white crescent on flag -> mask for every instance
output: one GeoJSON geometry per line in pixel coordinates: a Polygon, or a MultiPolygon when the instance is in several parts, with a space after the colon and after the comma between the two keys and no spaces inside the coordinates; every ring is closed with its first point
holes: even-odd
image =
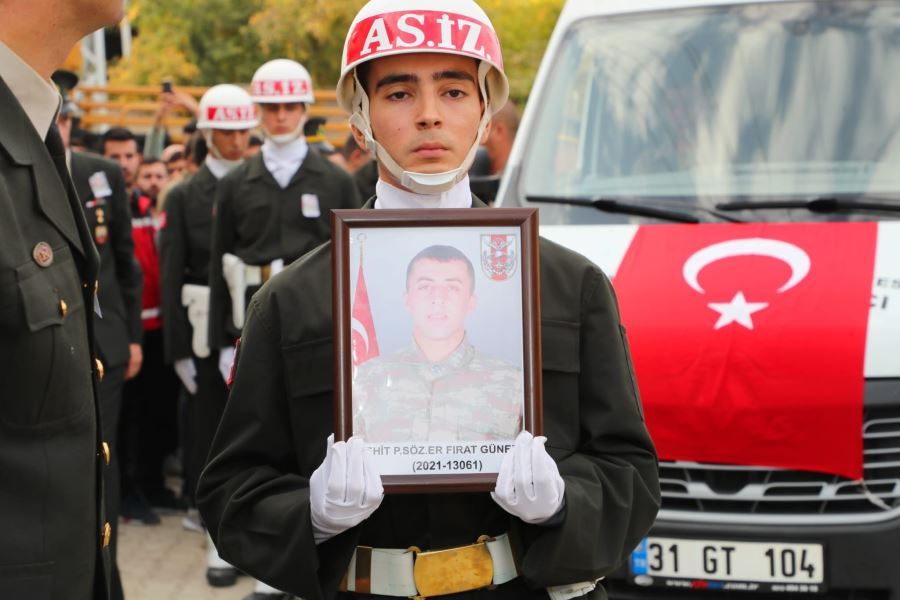
{"type": "Polygon", "coordinates": [[[683,276],[688,285],[699,293],[705,293],[698,281],[699,275],[703,268],[712,263],[723,259],[740,256],[767,256],[781,260],[790,266],[792,270],[792,277],[776,291],[782,293],[795,286],[803,280],[809,272],[811,263],[808,254],[796,245],[779,240],[763,238],[747,238],[730,240],[708,246],[698,251],[688,258],[683,267],[683,276]]]}
{"type": "Polygon", "coordinates": [[[368,349],[369,341],[368,334],[364,325],[356,318],[351,318],[351,331],[358,333],[361,337],[366,349],[368,349]]]}

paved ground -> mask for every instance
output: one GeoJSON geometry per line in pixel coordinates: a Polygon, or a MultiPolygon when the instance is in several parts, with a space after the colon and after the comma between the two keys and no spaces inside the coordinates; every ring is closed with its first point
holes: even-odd
{"type": "Polygon", "coordinates": [[[124,588],[126,600],[240,600],[252,591],[253,583],[249,577],[239,577],[236,586],[228,588],[214,588],[208,585],[205,578],[206,550],[204,534],[186,530],[181,525],[182,515],[162,517],[162,524],[155,526],[148,526],[120,523],[119,532],[119,566],[124,588]]]}

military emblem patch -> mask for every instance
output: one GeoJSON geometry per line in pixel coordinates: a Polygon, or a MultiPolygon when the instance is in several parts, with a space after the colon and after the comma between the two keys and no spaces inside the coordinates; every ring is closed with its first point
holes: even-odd
{"type": "Polygon", "coordinates": [[[33,258],[38,265],[45,268],[50,266],[52,264],[54,256],[51,246],[46,242],[40,242],[34,246],[32,254],[33,258]]]}
{"type": "Polygon", "coordinates": [[[493,281],[505,281],[516,272],[518,261],[517,239],[515,235],[481,235],[481,264],[484,274],[493,281]]]}

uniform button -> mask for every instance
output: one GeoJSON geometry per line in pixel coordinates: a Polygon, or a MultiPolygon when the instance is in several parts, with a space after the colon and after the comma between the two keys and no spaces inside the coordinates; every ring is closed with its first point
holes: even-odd
{"type": "Polygon", "coordinates": [[[102,382],[104,375],[105,371],[104,366],[102,362],[99,358],[95,358],[95,363],[98,380],[102,382]]]}
{"type": "Polygon", "coordinates": [[[104,461],[106,465],[109,465],[111,460],[111,452],[108,443],[104,441],[102,444],[102,452],[104,461]]]}
{"type": "Polygon", "coordinates": [[[67,303],[63,299],[59,299],[59,309],[61,316],[65,317],[67,315],[68,309],[67,303]]]}
{"type": "Polygon", "coordinates": [[[103,526],[102,543],[102,547],[105,548],[109,545],[111,537],[111,526],[108,521],[103,526]]]}

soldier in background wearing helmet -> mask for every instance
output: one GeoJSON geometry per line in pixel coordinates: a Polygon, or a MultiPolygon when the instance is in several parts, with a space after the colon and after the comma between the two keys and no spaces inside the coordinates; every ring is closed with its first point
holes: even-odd
{"type": "MultiPolygon", "coordinates": [[[[255,105],[246,91],[234,85],[224,84],[211,87],[201,99],[198,126],[209,150],[199,170],[169,191],[166,204],[166,223],[160,237],[162,301],[165,361],[173,366],[188,395],[185,443],[185,489],[193,504],[193,493],[227,397],[227,390],[218,370],[218,354],[211,352],[208,344],[209,272],[214,200],[218,181],[242,163],[251,131],[259,122],[255,105]]],[[[209,539],[206,577],[211,586],[230,586],[236,582],[237,571],[220,557],[209,539]]]]}
{"type": "MultiPolygon", "coordinates": [[[[358,208],[360,203],[350,176],[308,145],[303,134],[308,105],[314,102],[312,80],[304,66],[288,59],[276,59],[263,64],[254,74],[251,84],[252,100],[257,103],[266,137],[261,152],[224,177],[217,188],[209,273],[210,279],[209,346],[218,355],[221,377],[227,381],[233,358],[235,341],[240,335],[246,301],[266,280],[287,265],[330,237],[330,210],[334,208],[358,208]]],[[[258,581],[252,599],[282,598],[282,592],[258,581]]]]}
{"type": "MultiPolygon", "coordinates": [[[[498,600],[606,598],[598,580],[618,567],[649,529],[660,504],[656,454],[644,424],[613,290],[607,277],[587,259],[549,241],[540,240],[544,439],[522,431],[503,461],[493,493],[384,495],[380,479],[362,439],[333,443],[333,352],[331,245],[325,244],[267,284],[252,300],[238,353],[232,390],[198,489],[198,502],[222,553],[243,570],[307,599],[358,598],[425,595],[413,573],[413,548],[447,551],[429,558],[455,575],[463,570],[445,563],[484,535],[490,555],[477,561],[491,577],[492,590],[473,589],[448,578],[443,592],[456,599],[493,598],[498,600]]],[[[373,150],[380,166],[374,208],[485,207],[470,193],[466,174],[493,113],[505,103],[508,88],[496,35],[485,13],[471,0],[372,0],[357,14],[346,39],[338,95],[359,142],[373,150]]]]}
{"type": "Polygon", "coordinates": [[[241,333],[246,302],[263,282],[290,263],[330,237],[330,210],[336,208],[359,208],[360,202],[350,177],[307,144],[303,131],[307,116],[307,107],[314,102],[311,76],[301,64],[285,59],[275,59],[264,64],[254,74],[251,84],[252,99],[260,106],[262,126],[266,136],[261,152],[225,178],[217,191],[210,270],[211,297],[209,343],[214,352],[219,350],[221,375],[227,380],[234,353],[234,345],[241,333]]]}

